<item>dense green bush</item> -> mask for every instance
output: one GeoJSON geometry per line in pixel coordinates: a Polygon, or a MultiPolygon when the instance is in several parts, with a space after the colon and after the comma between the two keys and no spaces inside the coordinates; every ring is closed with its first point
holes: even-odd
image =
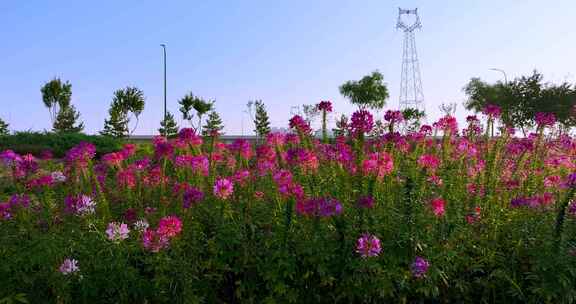
{"type": "Polygon", "coordinates": [[[104,136],[97,136],[78,133],[19,132],[18,132],[13,135],[0,136],[0,151],[10,149],[20,154],[25,154],[30,153],[38,157],[47,150],[51,151],[55,157],[59,158],[64,156],[66,151],[82,142],[89,142],[95,145],[97,155],[109,153],[120,149],[122,145],[122,140],[104,136]]]}

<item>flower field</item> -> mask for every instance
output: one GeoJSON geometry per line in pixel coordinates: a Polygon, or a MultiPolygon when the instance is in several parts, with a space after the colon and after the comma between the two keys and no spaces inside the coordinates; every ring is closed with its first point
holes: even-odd
{"type": "Polygon", "coordinates": [[[536,132],[527,137],[517,137],[509,127],[494,131],[499,109],[487,107],[485,127],[477,117],[468,117],[468,125],[461,129],[450,115],[407,135],[395,132],[403,120],[399,112],[387,112],[385,118],[389,132],[378,138],[365,136],[374,126],[371,112],[359,109],[353,116],[345,134],[331,141],[312,138],[309,124],[297,115],[290,120],[291,134],[270,134],[255,144],[241,139],[226,146],[216,136],[200,137],[191,129],[182,129],[175,139],[156,137],[152,149],[127,143],[122,150],[96,158],[94,145],[85,142],[69,150],[63,159],[39,158],[3,150],[0,195],[0,297],[6,303],[95,303],[569,303],[576,302],[576,146],[576,139],[556,131],[554,116],[538,113],[536,132]]]}

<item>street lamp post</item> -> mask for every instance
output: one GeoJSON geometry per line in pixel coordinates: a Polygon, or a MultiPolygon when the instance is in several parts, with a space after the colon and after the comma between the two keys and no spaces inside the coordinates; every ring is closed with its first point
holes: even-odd
{"type": "Polygon", "coordinates": [[[167,114],[167,100],[166,77],[166,44],[163,44],[159,45],[163,48],[163,52],[164,74],[164,122],[166,122],[167,114]]]}
{"type": "Polygon", "coordinates": [[[504,70],[496,68],[491,68],[490,70],[501,72],[504,76],[505,82],[505,84],[508,84],[507,76],[504,70]]]}

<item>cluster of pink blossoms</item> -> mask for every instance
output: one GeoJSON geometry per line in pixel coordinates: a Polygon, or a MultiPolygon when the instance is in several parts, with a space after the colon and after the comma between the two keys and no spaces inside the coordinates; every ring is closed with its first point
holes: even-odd
{"type": "Polygon", "coordinates": [[[329,101],[319,101],[321,102],[316,105],[316,109],[320,111],[331,112],[332,112],[332,103],[329,101]]]}
{"type": "Polygon", "coordinates": [[[295,130],[300,133],[307,135],[311,133],[313,131],[312,130],[309,125],[301,116],[297,115],[294,115],[289,121],[289,127],[294,130],[295,130]]]}
{"type": "Polygon", "coordinates": [[[378,256],[381,252],[382,248],[381,247],[381,241],[376,236],[366,233],[361,236],[357,241],[356,247],[356,251],[361,257],[365,258],[370,257],[374,257],[378,256]]]}
{"type": "Polygon", "coordinates": [[[129,229],[127,224],[123,223],[112,222],[108,224],[108,226],[106,232],[108,239],[112,241],[117,242],[127,239],[129,236],[130,229],[129,229]]]}
{"type": "Polygon", "coordinates": [[[180,234],[182,230],[182,222],[178,217],[174,216],[168,216],[161,219],[156,230],[147,228],[142,235],[142,240],[144,248],[152,252],[159,252],[160,250],[168,247],[170,243],[170,240],[174,238],[180,234]]]}
{"type": "Polygon", "coordinates": [[[226,178],[218,178],[215,182],[213,189],[213,192],[216,197],[220,199],[225,200],[227,199],[233,194],[234,186],[232,181],[226,178]]]}
{"type": "Polygon", "coordinates": [[[392,171],[394,167],[394,163],[392,157],[389,153],[385,152],[375,152],[369,154],[362,164],[362,167],[364,174],[371,174],[376,176],[379,181],[383,180],[384,176],[389,175],[392,171]]]}

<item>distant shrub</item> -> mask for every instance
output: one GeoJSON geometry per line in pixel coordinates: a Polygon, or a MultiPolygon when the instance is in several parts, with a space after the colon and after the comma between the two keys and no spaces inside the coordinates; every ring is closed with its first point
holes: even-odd
{"type": "Polygon", "coordinates": [[[22,132],[18,132],[13,135],[0,136],[0,151],[10,149],[20,154],[25,154],[30,153],[36,156],[40,156],[48,150],[52,152],[53,156],[58,158],[63,157],[68,150],[83,141],[93,143],[96,147],[97,156],[120,149],[122,145],[122,140],[116,139],[110,137],[90,135],[74,133],[22,132]]]}

